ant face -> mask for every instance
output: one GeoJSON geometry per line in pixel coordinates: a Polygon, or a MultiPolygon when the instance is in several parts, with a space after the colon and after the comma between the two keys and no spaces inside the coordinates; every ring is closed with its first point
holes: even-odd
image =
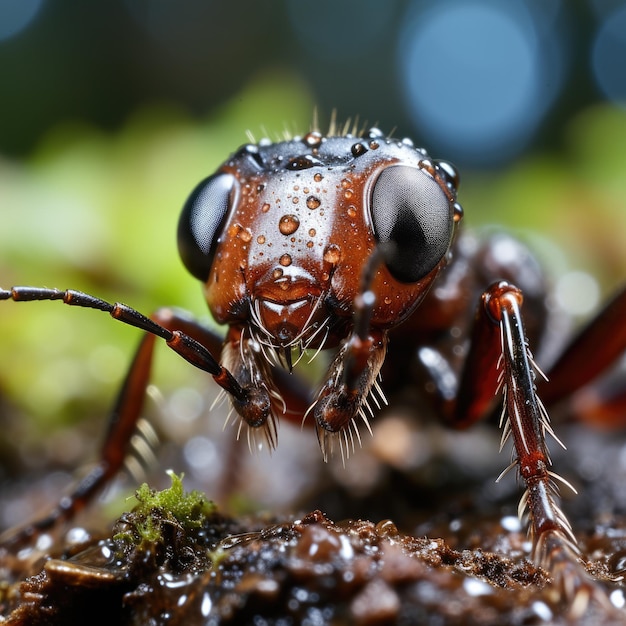
{"type": "Polygon", "coordinates": [[[354,301],[361,295],[364,271],[375,250],[384,251],[367,286],[376,299],[371,312],[371,324],[382,329],[397,325],[413,311],[444,264],[461,211],[455,199],[458,177],[450,164],[433,162],[423,150],[415,149],[409,142],[386,139],[374,128],[361,137],[345,136],[325,137],[316,132],[285,142],[244,146],[212,176],[198,186],[185,205],[179,225],[179,248],[189,270],[204,283],[208,305],[218,321],[231,324],[246,323],[256,341],[269,347],[283,350],[296,346],[300,349],[335,346],[346,336],[346,326],[354,313],[354,301]]]}

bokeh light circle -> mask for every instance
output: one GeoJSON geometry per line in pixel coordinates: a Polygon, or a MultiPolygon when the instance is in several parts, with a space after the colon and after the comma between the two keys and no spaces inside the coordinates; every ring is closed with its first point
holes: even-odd
{"type": "Polygon", "coordinates": [[[0,3],[0,42],[11,38],[17,35],[21,32],[29,25],[39,12],[43,4],[43,0],[2,0],[0,3]]]}
{"type": "Polygon", "coordinates": [[[598,30],[592,46],[591,63],[594,78],[600,90],[606,98],[623,106],[626,105],[626,71],[623,66],[626,58],[626,3],[606,16],[598,30]]]}
{"type": "Polygon", "coordinates": [[[469,161],[475,164],[492,165],[512,157],[527,145],[544,116],[555,90],[547,71],[554,68],[541,44],[535,21],[522,2],[473,1],[441,3],[424,9],[424,5],[414,5],[408,15],[399,41],[398,54],[401,81],[409,114],[426,142],[460,162],[469,161]]]}

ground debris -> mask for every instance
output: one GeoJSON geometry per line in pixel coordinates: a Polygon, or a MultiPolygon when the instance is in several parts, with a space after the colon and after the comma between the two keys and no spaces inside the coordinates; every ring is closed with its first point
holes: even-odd
{"type": "MultiPolygon", "coordinates": [[[[567,624],[567,612],[550,593],[549,577],[514,550],[520,539],[506,537],[502,528],[490,523],[475,529],[477,548],[456,550],[446,539],[400,533],[392,521],[351,520],[335,523],[318,510],[297,519],[267,519],[259,516],[237,520],[224,517],[199,493],[183,494],[180,480],[173,476],[173,483],[165,497],[144,487],[138,491],[139,504],[116,522],[107,536],[89,539],[79,550],[56,554],[39,564],[40,569],[4,593],[5,624],[20,625],[85,624],[88,620],[119,625],[234,624],[274,625],[307,624],[354,624],[366,626],[381,624],[494,625],[567,624]],[[495,544],[510,547],[512,558],[483,548],[495,544]]],[[[609,534],[589,539],[589,548],[616,554],[609,534]]],[[[596,606],[577,624],[610,623],[596,606]]],[[[594,573],[601,578],[615,563],[604,564],[599,557],[594,573]]]]}

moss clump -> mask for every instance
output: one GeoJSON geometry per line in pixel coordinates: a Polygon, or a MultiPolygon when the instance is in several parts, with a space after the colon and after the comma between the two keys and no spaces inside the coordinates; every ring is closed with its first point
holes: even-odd
{"type": "Polygon", "coordinates": [[[216,509],[215,505],[202,494],[196,490],[186,493],[183,488],[183,474],[178,476],[171,470],[167,472],[171,480],[171,486],[161,491],[152,490],[146,483],[142,484],[136,492],[135,497],[138,502],[132,512],[132,527],[116,535],[115,539],[122,539],[137,544],[145,542],[156,543],[163,541],[163,527],[177,526],[185,533],[201,527],[208,517],[214,513],[216,509]]]}

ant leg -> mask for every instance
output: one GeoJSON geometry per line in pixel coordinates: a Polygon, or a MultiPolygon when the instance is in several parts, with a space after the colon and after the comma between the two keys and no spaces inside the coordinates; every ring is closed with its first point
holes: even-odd
{"type": "MultiPolygon", "coordinates": [[[[521,311],[522,292],[510,283],[503,281],[492,285],[483,295],[476,319],[474,337],[490,338],[490,343],[480,346],[482,365],[492,363],[487,383],[492,394],[494,377],[498,376],[495,389],[502,390],[504,403],[501,420],[502,431],[502,446],[509,439],[513,439],[514,459],[502,475],[515,467],[525,484],[526,489],[519,506],[520,515],[527,514],[533,547],[532,559],[547,570],[553,577],[560,590],[571,602],[573,612],[583,612],[591,597],[604,604],[609,603],[605,595],[588,576],[580,561],[580,553],[570,525],[560,507],[557,480],[570,487],[567,482],[550,469],[551,462],[546,443],[546,434],[550,433],[560,443],[552,430],[546,410],[537,393],[536,374],[540,373],[531,355],[525,333],[521,311]],[[494,363],[492,356],[496,353],[500,354],[494,363]]],[[[485,389],[478,389],[474,397],[459,398],[456,411],[469,406],[471,415],[475,414],[472,403],[483,404],[485,389]]],[[[464,375],[471,379],[476,377],[468,371],[476,367],[476,361],[470,361],[465,366],[464,375]]],[[[462,381],[460,391],[467,389],[467,381],[462,381]]],[[[458,423],[465,424],[464,418],[458,414],[458,423]]],[[[477,354],[474,350],[470,350],[470,359],[477,354]]]]}
{"type": "Polygon", "coordinates": [[[71,519],[87,505],[93,498],[121,469],[127,456],[130,441],[135,431],[143,406],[146,388],[149,380],[155,336],[149,334],[142,338],[109,416],[108,428],[101,451],[99,463],[84,477],[70,494],[62,498],[57,505],[48,515],[25,526],[10,530],[2,537],[2,545],[14,548],[31,543],[33,538],[71,519]]]}
{"type": "Polygon", "coordinates": [[[352,332],[342,343],[338,352],[330,366],[316,400],[309,408],[305,414],[312,412],[315,420],[318,439],[325,461],[332,450],[334,439],[337,437],[343,459],[349,454],[350,448],[354,449],[354,436],[360,442],[360,435],[356,421],[357,415],[363,420],[370,432],[371,430],[365,410],[372,416],[373,412],[367,400],[368,395],[372,392],[372,398],[377,405],[386,400],[376,381],[383,363],[387,348],[387,331],[370,328],[371,315],[375,302],[375,296],[370,287],[376,269],[383,259],[384,251],[378,246],[370,256],[361,278],[360,295],[355,298],[354,306],[355,310],[352,332]],[[380,400],[373,394],[378,393],[380,400]]]}
{"type": "MultiPolygon", "coordinates": [[[[169,346],[189,362],[210,373],[220,385],[254,417],[258,416],[259,405],[263,408],[263,392],[240,385],[230,372],[216,361],[210,351],[220,347],[222,342],[218,336],[188,318],[167,309],[160,310],[150,319],[125,305],[111,304],[80,292],[22,287],[17,287],[10,290],[0,290],[0,300],[30,301],[35,300],[61,300],[69,304],[106,311],[114,318],[149,332],[141,341],[110,415],[109,424],[98,465],[82,480],[72,494],[64,498],[48,516],[23,529],[10,533],[2,539],[4,544],[22,545],[34,536],[50,529],[58,524],[75,516],[122,467],[127,455],[128,445],[135,430],[142,409],[146,389],[149,380],[155,337],[162,337],[169,346]]],[[[269,408],[270,402],[269,397],[266,402],[269,408]]]]}
{"type": "Polygon", "coordinates": [[[54,289],[27,287],[14,287],[9,290],[0,290],[0,300],[28,301],[39,300],[59,300],[69,305],[95,309],[109,313],[114,319],[138,328],[163,339],[169,347],[194,366],[209,373],[222,388],[229,393],[238,410],[250,424],[264,424],[271,412],[271,403],[267,390],[260,387],[242,387],[228,369],[221,366],[204,345],[189,335],[177,329],[173,323],[171,328],[145,316],[129,306],[119,303],[112,304],[83,292],[71,290],[62,291],[54,289]]]}
{"type": "MultiPolygon", "coordinates": [[[[271,365],[271,378],[286,408],[284,412],[286,418],[300,424],[302,416],[313,400],[309,384],[300,377],[280,366],[271,365]]],[[[218,354],[222,352],[227,342],[223,336],[201,324],[194,318],[184,311],[165,309],[159,312],[160,323],[170,328],[174,326],[207,347],[212,354],[218,354]]],[[[238,343],[242,334],[237,332],[230,337],[235,342],[230,344],[238,351],[238,343]]],[[[234,374],[234,370],[227,366],[230,372],[234,374]]],[[[236,380],[240,380],[236,375],[236,380]]]]}

